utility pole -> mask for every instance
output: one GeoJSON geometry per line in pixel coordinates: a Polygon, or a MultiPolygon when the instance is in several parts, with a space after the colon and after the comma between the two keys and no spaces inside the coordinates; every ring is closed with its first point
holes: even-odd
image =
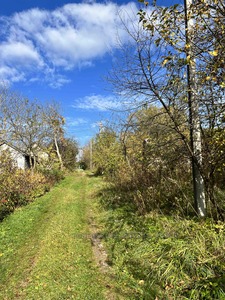
{"type": "Polygon", "coordinates": [[[199,112],[199,106],[197,94],[196,73],[196,62],[193,49],[194,43],[194,20],[191,14],[191,7],[193,4],[193,0],[184,0],[185,10],[186,44],[187,68],[188,93],[189,113],[190,137],[192,152],[192,171],[193,181],[194,195],[195,209],[198,215],[202,217],[206,217],[206,211],[205,188],[204,181],[201,173],[202,161],[202,151],[201,134],[201,130],[199,112]]]}

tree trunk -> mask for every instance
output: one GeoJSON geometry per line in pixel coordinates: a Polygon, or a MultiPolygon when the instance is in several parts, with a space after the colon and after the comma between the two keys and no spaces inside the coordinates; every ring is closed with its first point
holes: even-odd
{"type": "Polygon", "coordinates": [[[186,24],[186,34],[187,56],[187,68],[188,90],[189,113],[190,131],[190,136],[192,152],[192,165],[193,181],[194,193],[195,209],[198,215],[202,217],[206,217],[206,211],[205,188],[204,181],[201,173],[202,161],[202,153],[201,134],[201,130],[199,114],[199,105],[197,97],[196,71],[196,64],[192,47],[194,43],[194,23],[193,18],[190,17],[190,7],[192,4],[192,0],[185,0],[186,24]]]}
{"type": "Polygon", "coordinates": [[[94,169],[93,168],[93,153],[92,140],[90,140],[89,150],[90,152],[90,170],[94,169]]]}
{"type": "Polygon", "coordinates": [[[32,153],[30,150],[29,155],[29,165],[32,175],[34,172],[34,168],[32,158],[32,154],[30,153],[32,153]]]}
{"type": "Polygon", "coordinates": [[[35,170],[36,169],[36,165],[37,161],[36,162],[36,157],[37,156],[33,155],[33,169],[35,170]]]}
{"type": "Polygon", "coordinates": [[[54,135],[54,141],[56,149],[56,151],[59,161],[60,165],[60,169],[62,170],[64,166],[63,167],[63,163],[60,151],[59,150],[57,139],[57,137],[58,136],[54,135]]]}

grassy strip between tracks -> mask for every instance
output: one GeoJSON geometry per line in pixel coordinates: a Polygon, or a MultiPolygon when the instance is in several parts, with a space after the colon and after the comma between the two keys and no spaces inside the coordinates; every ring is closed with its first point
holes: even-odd
{"type": "Polygon", "coordinates": [[[97,178],[89,178],[80,174],[74,174],[69,176],[57,186],[44,196],[38,199],[33,203],[18,210],[3,221],[0,226],[0,299],[24,299],[28,300],[35,299],[53,299],[57,300],[64,299],[104,299],[104,287],[103,279],[93,259],[93,256],[88,225],[88,209],[90,209],[91,201],[87,196],[98,182],[97,178]]]}

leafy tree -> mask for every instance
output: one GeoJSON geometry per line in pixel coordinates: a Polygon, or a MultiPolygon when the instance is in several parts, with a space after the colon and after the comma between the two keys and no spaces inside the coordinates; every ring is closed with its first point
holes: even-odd
{"type": "MultiPolygon", "coordinates": [[[[209,143],[204,150],[207,155],[203,157],[202,140],[205,129],[209,123],[219,125],[219,119],[224,110],[223,99],[223,83],[216,80],[210,81],[207,73],[209,66],[215,66],[214,70],[220,75],[221,69],[215,65],[214,60],[220,50],[214,47],[219,41],[212,40],[205,38],[210,28],[214,35],[218,30],[217,21],[224,28],[222,24],[224,9],[224,4],[219,0],[219,12],[214,5],[214,12],[211,17],[212,8],[208,5],[207,15],[205,10],[199,11],[195,5],[189,5],[186,15],[183,6],[176,5],[169,7],[161,7],[156,5],[152,8],[143,9],[139,11],[140,22],[138,26],[134,25],[132,30],[124,25],[131,38],[131,43],[122,49],[123,53],[123,63],[118,65],[111,74],[110,79],[118,91],[130,97],[134,97],[143,103],[152,104],[157,103],[168,116],[170,126],[180,138],[193,164],[194,175],[193,182],[198,181],[198,192],[195,196],[196,210],[201,216],[205,216],[204,200],[202,201],[204,194],[203,178],[205,184],[212,179],[206,175],[207,161],[202,161],[211,152],[209,143]],[[215,112],[212,119],[211,112],[215,112]],[[204,28],[204,22],[208,23],[204,28]],[[206,21],[205,14],[208,16],[206,21]]],[[[220,57],[224,54],[220,51],[220,57]]],[[[211,200],[211,194],[207,193],[211,200]]],[[[145,1],[146,6],[150,5],[145,1]]]]}
{"type": "Polygon", "coordinates": [[[99,134],[97,134],[93,142],[92,150],[93,152],[93,163],[94,167],[96,170],[97,174],[104,174],[109,177],[112,177],[113,175],[116,171],[117,167],[121,160],[121,148],[117,138],[116,132],[115,132],[110,128],[105,128],[101,130],[99,134]]]}

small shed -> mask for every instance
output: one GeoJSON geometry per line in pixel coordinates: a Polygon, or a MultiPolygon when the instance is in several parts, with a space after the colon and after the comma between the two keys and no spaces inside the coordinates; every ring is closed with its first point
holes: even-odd
{"type": "Polygon", "coordinates": [[[27,154],[22,150],[8,142],[4,140],[1,140],[0,143],[0,155],[2,151],[9,151],[13,160],[14,160],[16,167],[20,168],[18,169],[23,169],[23,170],[31,168],[30,163],[29,155],[27,154]]]}

